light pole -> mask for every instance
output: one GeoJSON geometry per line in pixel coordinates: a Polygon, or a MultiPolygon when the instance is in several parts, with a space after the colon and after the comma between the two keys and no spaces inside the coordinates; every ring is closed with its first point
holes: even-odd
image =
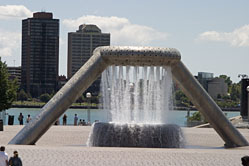
{"type": "Polygon", "coordinates": [[[246,99],[248,99],[247,104],[247,110],[248,116],[247,119],[249,124],[249,86],[247,86],[246,91],[247,89],[247,94],[248,98],[246,99]]]}
{"type": "Polygon", "coordinates": [[[92,96],[90,92],[88,92],[87,91],[86,96],[88,102],[87,105],[88,103],[87,117],[87,123],[90,124],[91,124],[90,119],[90,110],[91,98],[92,96]]]}

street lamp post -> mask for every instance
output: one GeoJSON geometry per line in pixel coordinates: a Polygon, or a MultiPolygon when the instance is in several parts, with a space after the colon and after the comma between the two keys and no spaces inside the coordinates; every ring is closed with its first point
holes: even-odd
{"type": "Polygon", "coordinates": [[[240,77],[242,77],[241,82],[241,93],[240,108],[240,115],[242,116],[243,120],[249,119],[248,118],[248,96],[249,92],[248,92],[247,88],[249,85],[249,79],[247,75],[244,74],[240,77]]]}
{"type": "Polygon", "coordinates": [[[248,110],[247,114],[248,112],[248,116],[247,119],[249,124],[249,87],[248,85],[246,89],[247,91],[247,97],[248,95],[247,100],[248,98],[247,105],[247,112],[248,110]]]}
{"type": "Polygon", "coordinates": [[[88,103],[87,117],[87,123],[90,124],[91,124],[90,119],[90,110],[91,98],[92,96],[90,92],[88,92],[87,91],[86,96],[88,102],[87,105],[88,103]]]}

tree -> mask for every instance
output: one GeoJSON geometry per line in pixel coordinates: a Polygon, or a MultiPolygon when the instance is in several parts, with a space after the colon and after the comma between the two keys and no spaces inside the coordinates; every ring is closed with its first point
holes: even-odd
{"type": "Polygon", "coordinates": [[[39,98],[41,102],[43,102],[47,103],[50,99],[51,98],[49,94],[47,93],[43,94],[39,97],[39,98]]]}
{"type": "Polygon", "coordinates": [[[217,99],[221,99],[221,95],[219,93],[217,96],[217,99]]]}
{"type": "Polygon", "coordinates": [[[202,121],[202,116],[200,112],[198,111],[196,111],[196,112],[191,115],[193,116],[189,116],[187,119],[187,121],[191,122],[196,121],[202,121]]]}
{"type": "Polygon", "coordinates": [[[231,78],[226,75],[220,75],[219,78],[223,78],[225,80],[225,84],[226,82],[229,87],[232,83],[231,79],[229,79],[231,78]]]}
{"type": "Polygon", "coordinates": [[[13,101],[16,100],[17,94],[17,92],[16,94],[18,88],[17,81],[15,80],[9,80],[9,73],[8,75],[7,67],[6,63],[1,61],[1,56],[0,59],[0,112],[4,110],[5,110],[9,109],[12,105],[13,101]]]}
{"type": "Polygon", "coordinates": [[[241,92],[239,91],[241,91],[241,87],[240,84],[237,84],[235,83],[231,85],[230,92],[231,99],[234,101],[239,101],[240,99],[241,92]]]}
{"type": "Polygon", "coordinates": [[[23,89],[19,91],[21,92],[18,93],[18,100],[21,100],[21,102],[28,100],[28,96],[23,89]]]}
{"type": "Polygon", "coordinates": [[[191,107],[193,105],[191,101],[189,99],[181,90],[177,90],[176,92],[175,90],[174,96],[176,101],[174,102],[176,102],[176,106],[191,107]]]}
{"type": "Polygon", "coordinates": [[[85,100],[84,96],[82,94],[76,101],[76,103],[80,103],[81,106],[81,102],[82,104],[85,100]]]}
{"type": "Polygon", "coordinates": [[[99,96],[92,96],[91,99],[91,103],[99,104],[99,96]]]}

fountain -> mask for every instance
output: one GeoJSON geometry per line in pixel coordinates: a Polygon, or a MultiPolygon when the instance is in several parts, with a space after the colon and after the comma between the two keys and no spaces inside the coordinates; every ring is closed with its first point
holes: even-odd
{"type": "Polygon", "coordinates": [[[225,142],[225,147],[231,147],[248,146],[249,144],[245,138],[241,134],[231,123],[225,116],[222,111],[209,95],[202,87],[189,71],[179,58],[181,58],[180,54],[176,49],[170,48],[137,47],[117,47],[105,46],[96,48],[92,56],[56,94],[42,109],[40,113],[17,134],[8,144],[16,144],[31,145],[35,143],[70,106],[98,77],[108,66],[116,65],[117,66],[170,66],[173,79],[177,82],[179,86],[197,108],[225,142]]]}
{"type": "Polygon", "coordinates": [[[171,69],[169,66],[162,67],[156,66],[137,67],[137,66],[129,67],[131,66],[109,66],[102,74],[101,86],[102,92],[103,109],[106,113],[108,123],[96,123],[93,127],[88,142],[88,146],[103,146],[126,147],[138,147],[171,148],[179,148],[184,146],[183,134],[179,126],[167,123],[168,114],[171,97],[172,82],[171,69]]]}

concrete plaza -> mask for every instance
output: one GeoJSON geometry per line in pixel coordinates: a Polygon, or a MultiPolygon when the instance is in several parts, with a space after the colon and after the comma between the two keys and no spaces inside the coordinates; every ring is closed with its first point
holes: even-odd
{"type": "MultiPolygon", "coordinates": [[[[221,165],[232,166],[241,165],[241,157],[245,155],[249,155],[249,147],[245,147],[229,149],[224,149],[224,142],[212,128],[182,128],[186,139],[186,147],[183,149],[169,149],[147,148],[120,148],[98,147],[86,147],[86,143],[91,127],[87,126],[52,126],[42,137],[37,143],[36,145],[8,145],[8,143],[22,128],[22,126],[15,125],[17,126],[4,126],[4,131],[0,131],[0,145],[6,146],[6,151],[11,157],[14,150],[18,151],[24,166],[52,166],[83,165],[92,166],[96,165],[101,166],[126,166],[139,165],[143,166],[160,165],[176,165],[174,166],[182,165],[189,166],[210,165],[214,166],[221,165]]],[[[239,129],[243,136],[249,141],[249,129],[239,129]]]]}

